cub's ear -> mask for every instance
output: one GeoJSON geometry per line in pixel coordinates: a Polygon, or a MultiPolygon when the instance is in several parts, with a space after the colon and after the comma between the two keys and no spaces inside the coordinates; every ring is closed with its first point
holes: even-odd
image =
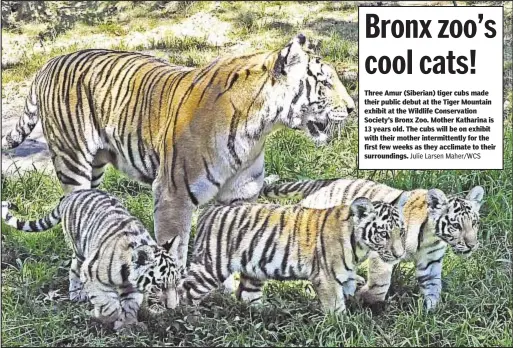
{"type": "Polygon", "coordinates": [[[143,245],[136,247],[133,251],[132,258],[132,262],[137,265],[142,266],[147,265],[153,262],[155,258],[155,252],[154,248],[148,245],[143,245]]]}
{"type": "Polygon", "coordinates": [[[356,218],[361,219],[367,216],[375,211],[375,210],[371,202],[368,198],[362,197],[359,197],[352,201],[350,208],[352,213],[356,218]]]}
{"type": "Polygon", "coordinates": [[[427,198],[428,212],[431,217],[436,220],[442,216],[447,210],[448,200],[445,194],[441,190],[437,189],[430,189],[427,193],[427,198]]]}
{"type": "Polygon", "coordinates": [[[466,197],[466,199],[471,201],[476,206],[477,210],[479,210],[482,204],[484,196],[484,189],[480,186],[476,186],[470,190],[466,197]]]}
{"type": "Polygon", "coordinates": [[[306,74],[306,65],[308,62],[308,56],[307,52],[311,50],[309,48],[311,45],[304,34],[299,34],[293,38],[279,53],[273,69],[274,76],[277,78],[288,75],[290,73],[295,69],[302,64],[304,64],[306,74]]]}
{"type": "Polygon", "coordinates": [[[401,220],[404,220],[404,210],[405,206],[409,199],[411,194],[411,192],[405,191],[399,197],[397,201],[397,207],[399,214],[401,220]]]}
{"type": "Polygon", "coordinates": [[[161,246],[166,250],[166,251],[168,254],[172,256],[177,255],[179,245],[180,245],[181,240],[180,236],[177,235],[169,240],[161,246]]]}

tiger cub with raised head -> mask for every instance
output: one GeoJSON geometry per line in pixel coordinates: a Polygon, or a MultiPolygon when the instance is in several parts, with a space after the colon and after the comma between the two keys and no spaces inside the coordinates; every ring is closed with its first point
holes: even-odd
{"type": "MultiPolygon", "coordinates": [[[[466,197],[448,197],[439,189],[409,191],[410,196],[401,209],[406,231],[406,259],[415,262],[417,279],[424,299],[424,307],[429,310],[435,307],[439,301],[442,287],[441,276],[442,263],[446,250],[446,246],[450,245],[456,254],[467,256],[478,247],[479,210],[484,198],[484,188],[477,186],[470,190],[466,197]]],[[[304,199],[299,203],[304,207],[323,209],[350,202],[356,197],[362,196],[374,200],[398,205],[398,198],[405,192],[379,183],[361,179],[331,179],[327,180],[308,180],[279,184],[265,185],[260,195],[270,198],[285,198],[300,197],[304,199]]],[[[368,277],[366,285],[356,295],[371,304],[384,301],[391,282],[392,266],[371,255],[369,262],[368,277]]]]}
{"type": "Polygon", "coordinates": [[[217,287],[235,272],[240,272],[240,287],[236,294],[239,299],[253,302],[261,299],[261,288],[265,280],[311,280],[323,308],[328,311],[343,312],[345,308],[344,296],[353,296],[356,289],[356,266],[371,253],[376,253],[382,261],[394,265],[404,254],[402,222],[397,208],[390,204],[377,202],[371,203],[367,198],[357,198],[350,206],[343,205],[327,209],[309,209],[299,205],[283,206],[268,204],[246,204],[210,207],[200,215],[195,239],[193,258],[189,269],[179,286],[180,299],[196,304],[213,289],[217,287]]]}
{"type": "Polygon", "coordinates": [[[173,285],[181,274],[181,270],[175,265],[175,260],[172,256],[179,242],[178,237],[172,239],[162,247],[158,246],[138,219],[130,215],[118,200],[103,191],[94,190],[77,190],[63,197],[58,205],[44,218],[34,221],[22,221],[13,216],[8,210],[16,207],[8,202],[2,202],[2,218],[7,225],[26,232],[37,232],[47,230],[62,222],[65,238],[73,253],[69,276],[69,297],[71,301],[80,302],[89,300],[94,306],[94,316],[105,324],[111,324],[115,330],[137,323],[137,315],[145,294],[151,293],[158,297],[169,284],[173,285]]]}

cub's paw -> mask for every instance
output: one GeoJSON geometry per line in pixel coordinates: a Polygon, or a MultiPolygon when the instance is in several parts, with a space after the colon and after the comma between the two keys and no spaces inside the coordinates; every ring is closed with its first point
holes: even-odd
{"type": "Polygon", "coordinates": [[[147,325],[142,322],[140,322],[136,320],[132,320],[128,321],[129,320],[117,319],[113,324],[113,328],[115,331],[122,332],[128,331],[133,332],[138,332],[147,331],[147,325]]]}
{"type": "Polygon", "coordinates": [[[433,312],[436,308],[438,302],[438,298],[436,298],[433,296],[426,296],[424,299],[423,303],[423,307],[426,312],[433,312]]]}
{"type": "Polygon", "coordinates": [[[234,275],[230,275],[223,283],[220,290],[224,294],[230,295],[235,292],[239,285],[239,282],[235,279],[234,275]]]}
{"type": "Polygon", "coordinates": [[[271,174],[271,175],[264,177],[264,184],[269,185],[276,182],[280,180],[280,176],[279,176],[275,174],[271,174]]]}
{"type": "Polygon", "coordinates": [[[356,282],[359,287],[362,286],[364,286],[366,283],[366,279],[363,277],[359,275],[356,275],[355,280],[356,278],[356,282]]]}
{"type": "Polygon", "coordinates": [[[88,300],[88,296],[85,290],[83,289],[78,289],[74,291],[72,291],[69,293],[69,297],[70,301],[79,303],[82,302],[87,302],[88,300]]]}
{"type": "Polygon", "coordinates": [[[356,292],[355,296],[358,301],[364,304],[370,304],[368,305],[381,301],[381,298],[378,298],[375,294],[370,291],[368,285],[365,285],[360,289],[356,292]]]}
{"type": "Polygon", "coordinates": [[[370,308],[373,314],[377,315],[381,313],[385,310],[386,303],[381,296],[377,296],[369,291],[368,287],[366,284],[363,288],[356,292],[356,298],[358,302],[365,306],[370,308]]]}

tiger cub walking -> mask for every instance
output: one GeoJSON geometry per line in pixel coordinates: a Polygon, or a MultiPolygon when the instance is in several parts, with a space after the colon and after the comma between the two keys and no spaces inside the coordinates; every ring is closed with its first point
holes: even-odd
{"type": "Polygon", "coordinates": [[[80,302],[90,300],[94,307],[94,316],[106,324],[113,324],[115,330],[137,323],[137,314],[143,300],[144,293],[151,292],[158,295],[169,284],[173,284],[180,275],[180,270],[176,268],[173,253],[178,245],[178,236],[162,247],[158,246],[141,223],[127,211],[117,199],[103,191],[94,190],[77,190],[63,197],[57,207],[48,215],[37,221],[20,221],[8,211],[15,206],[8,202],[2,202],[2,217],[8,225],[25,232],[37,232],[47,230],[62,222],[66,241],[71,246],[73,253],[69,277],[69,296],[71,301],[80,302]]]}
{"type": "Polygon", "coordinates": [[[210,207],[199,217],[191,266],[179,286],[180,297],[195,304],[235,272],[240,272],[240,286],[237,298],[249,301],[260,300],[262,282],[268,279],[281,280],[311,280],[324,309],[328,311],[343,312],[345,308],[344,296],[353,295],[356,288],[356,265],[364,259],[370,251],[375,252],[386,262],[393,263],[398,261],[404,253],[401,221],[397,208],[387,203],[371,203],[367,198],[358,198],[350,205],[321,210],[304,208],[298,205],[284,206],[265,204],[246,204],[210,207]]]}
{"type": "MultiPolygon", "coordinates": [[[[270,198],[291,198],[295,196],[303,198],[300,204],[305,207],[323,209],[347,203],[356,197],[366,197],[372,200],[382,201],[397,205],[402,211],[406,232],[406,254],[404,259],[414,261],[417,269],[416,273],[421,292],[424,298],[424,305],[427,310],[434,308],[439,301],[442,287],[441,276],[442,262],[448,244],[456,254],[468,256],[478,247],[479,210],[484,196],[484,189],[479,186],[472,188],[466,197],[448,197],[439,189],[409,191],[409,197],[402,207],[397,202],[404,191],[371,181],[360,179],[330,179],[326,180],[308,180],[279,184],[271,184],[264,187],[261,195],[270,198]]],[[[371,304],[384,301],[390,285],[392,272],[392,265],[383,262],[377,257],[371,256],[369,262],[369,271],[367,283],[356,295],[371,304]]]]}

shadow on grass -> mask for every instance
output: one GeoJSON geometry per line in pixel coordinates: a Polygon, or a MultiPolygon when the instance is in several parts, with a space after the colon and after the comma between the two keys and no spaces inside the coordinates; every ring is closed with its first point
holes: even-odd
{"type": "Polygon", "coordinates": [[[272,20],[274,21],[266,22],[263,27],[264,28],[270,30],[275,29],[273,30],[278,30],[284,35],[288,36],[292,36],[295,32],[297,28],[293,25],[289,23],[278,20],[272,20]]]}
{"type": "Polygon", "coordinates": [[[341,20],[337,20],[328,18],[320,18],[308,22],[305,26],[315,32],[316,35],[321,36],[330,36],[336,34],[343,39],[356,43],[358,42],[358,23],[341,20]]]}
{"type": "MultiPolygon", "coordinates": [[[[310,300],[304,297],[291,302],[288,300],[284,301],[276,296],[265,299],[262,305],[252,306],[237,300],[231,296],[215,291],[210,295],[197,307],[186,305],[182,305],[173,310],[166,310],[160,314],[152,314],[147,310],[141,310],[140,319],[148,323],[159,323],[148,330],[159,340],[163,341],[172,340],[173,344],[178,345],[184,342],[193,342],[197,345],[211,344],[216,345],[222,344],[223,340],[227,338],[218,334],[223,332],[227,336],[236,336],[240,333],[253,334],[258,333],[269,337],[261,338],[280,341],[291,341],[290,337],[280,329],[286,323],[293,321],[297,325],[314,325],[325,315],[319,310],[318,300],[310,300]],[[216,336],[209,334],[209,332],[217,332],[216,336]]],[[[299,339],[296,344],[302,344],[299,339]]]]}

